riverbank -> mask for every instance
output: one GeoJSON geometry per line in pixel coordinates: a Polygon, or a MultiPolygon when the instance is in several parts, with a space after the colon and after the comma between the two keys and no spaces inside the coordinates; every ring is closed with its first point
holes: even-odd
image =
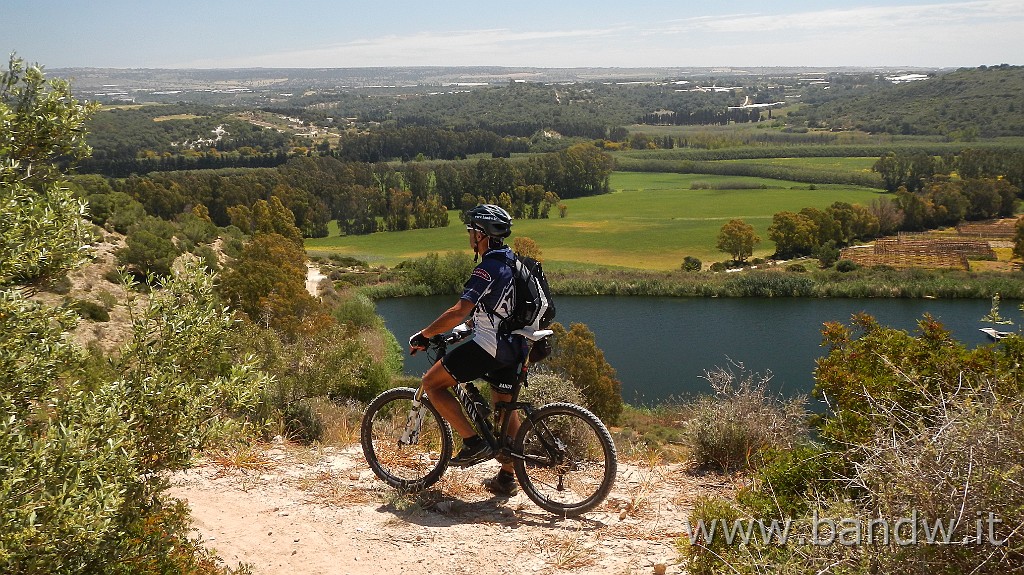
{"type": "MultiPolygon", "coordinates": [[[[1018,272],[975,272],[956,270],[907,269],[901,270],[883,267],[859,268],[844,273],[835,269],[819,269],[817,261],[809,259],[732,272],[657,272],[653,271],[603,268],[580,268],[569,273],[549,272],[548,277],[554,295],[611,296],[726,297],[887,298],[988,299],[998,293],[1005,299],[1024,299],[1024,277],[1018,272]]],[[[405,282],[400,274],[380,274],[377,282],[367,282],[365,273],[351,279],[372,299],[412,296],[443,295],[423,285],[405,282]]],[[[341,274],[339,281],[346,282],[346,274],[341,274]]]]}

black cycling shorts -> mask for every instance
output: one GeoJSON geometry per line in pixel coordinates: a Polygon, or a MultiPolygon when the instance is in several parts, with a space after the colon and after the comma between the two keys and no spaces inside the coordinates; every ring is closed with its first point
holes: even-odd
{"type": "Polygon", "coordinates": [[[443,366],[457,382],[464,383],[480,379],[485,379],[494,391],[504,394],[511,394],[517,375],[517,363],[504,364],[489,354],[473,341],[468,341],[447,353],[441,360],[443,366]]]}

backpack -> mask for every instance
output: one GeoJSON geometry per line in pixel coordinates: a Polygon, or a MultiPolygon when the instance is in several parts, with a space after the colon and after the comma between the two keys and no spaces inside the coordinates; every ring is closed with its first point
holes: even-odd
{"type": "Polygon", "coordinates": [[[533,330],[545,329],[551,324],[556,311],[547,281],[540,262],[530,257],[516,255],[506,261],[513,273],[514,293],[515,297],[511,313],[503,319],[503,329],[506,333],[525,328],[533,330]]]}

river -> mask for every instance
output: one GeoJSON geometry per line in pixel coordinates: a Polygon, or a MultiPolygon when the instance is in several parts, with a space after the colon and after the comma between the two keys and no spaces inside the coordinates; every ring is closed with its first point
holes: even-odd
{"type": "MultiPolygon", "coordinates": [[[[741,361],[748,370],[773,374],[768,387],[785,396],[808,393],[812,390],[815,361],[828,351],[821,347],[821,326],[828,320],[848,323],[852,314],[865,311],[876,317],[881,324],[913,332],[924,313],[931,313],[949,329],[955,338],[970,347],[989,343],[979,319],[989,311],[988,300],[742,298],[591,297],[557,296],[557,320],[564,325],[576,322],[585,323],[595,334],[597,343],[622,382],[623,399],[632,404],[652,404],[670,398],[710,392],[710,387],[702,377],[703,371],[741,361]]],[[[387,299],[377,302],[377,311],[401,343],[456,301],[453,296],[387,299]]],[[[427,367],[426,360],[419,356],[406,358],[405,372],[419,376],[427,367]]],[[[1002,316],[1017,319],[1017,302],[1003,301],[1002,316]]],[[[1016,328],[1002,325],[1001,330],[1016,328]]]]}

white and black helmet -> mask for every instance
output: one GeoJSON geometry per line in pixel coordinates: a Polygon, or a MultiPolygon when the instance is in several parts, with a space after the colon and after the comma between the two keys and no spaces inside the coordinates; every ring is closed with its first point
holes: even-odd
{"type": "Polygon", "coordinates": [[[506,238],[511,234],[512,218],[506,210],[493,204],[481,204],[467,211],[464,215],[464,221],[468,229],[477,230],[492,238],[506,238]]]}

